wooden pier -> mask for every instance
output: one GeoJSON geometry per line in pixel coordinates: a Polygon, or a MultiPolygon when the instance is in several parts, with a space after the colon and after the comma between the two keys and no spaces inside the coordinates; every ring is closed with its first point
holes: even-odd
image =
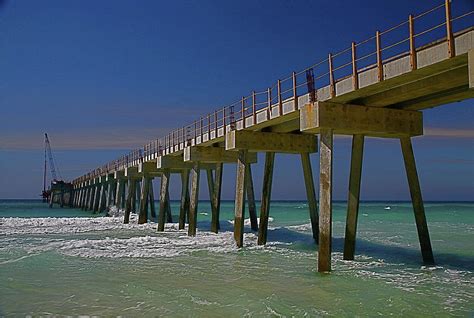
{"type": "Polygon", "coordinates": [[[300,156],[306,190],[313,236],[318,248],[318,272],[331,271],[333,149],[335,135],[352,135],[352,153],[348,191],[348,203],[344,250],[344,259],[353,261],[356,248],[356,239],[364,142],[369,137],[398,139],[405,165],[423,261],[431,265],[434,261],[411,138],[423,135],[423,117],[422,110],[474,97],[474,44],[473,11],[453,17],[451,13],[451,1],[446,2],[422,14],[411,15],[400,24],[385,31],[377,32],[367,40],[351,44],[347,49],[328,56],[311,67],[276,81],[273,86],[258,92],[253,92],[234,103],[208,114],[193,122],[149,143],[74,180],[71,206],[100,213],[112,205],[125,210],[124,223],[128,223],[131,211],[138,212],[138,223],[146,223],[155,212],[153,192],[153,179],[160,178],[158,218],[158,231],[165,231],[165,222],[173,222],[169,198],[170,174],[179,174],[182,182],[181,199],[178,222],[181,230],[188,222],[188,235],[196,236],[199,187],[201,170],[205,170],[209,189],[212,210],[211,231],[218,233],[223,168],[228,164],[237,164],[234,235],[237,246],[243,247],[245,208],[247,204],[252,228],[258,232],[258,244],[266,244],[270,210],[273,169],[275,156],[282,152],[300,156]],[[252,169],[259,153],[265,153],[265,160],[259,225],[257,220],[252,169]],[[312,153],[319,153],[319,187],[315,186],[310,158],[312,153]],[[436,27],[414,32],[418,19],[432,19],[436,27]],[[438,40],[424,44],[419,42],[420,36],[428,33],[436,34],[438,40]],[[456,23],[470,20],[470,25],[454,32],[456,23]],[[444,17],[441,21],[431,18],[433,14],[442,11],[444,17]],[[376,49],[367,53],[366,47],[373,45],[376,49]],[[397,38],[403,29],[405,37],[397,38]]]}

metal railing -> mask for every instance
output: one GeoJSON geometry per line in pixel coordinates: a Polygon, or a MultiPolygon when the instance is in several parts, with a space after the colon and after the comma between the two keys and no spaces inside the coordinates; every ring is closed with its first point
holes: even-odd
{"type": "Polygon", "coordinates": [[[222,107],[201,117],[188,125],[178,128],[163,136],[147,144],[141,149],[137,149],[90,172],[73,182],[80,182],[132,166],[156,156],[164,155],[169,151],[173,152],[197,142],[198,137],[202,138],[206,135],[210,141],[212,133],[216,138],[222,128],[222,135],[226,133],[226,129],[236,129],[237,123],[241,122],[241,128],[246,128],[249,117],[252,125],[257,124],[257,114],[264,112],[267,119],[271,118],[276,108],[278,115],[283,115],[283,104],[289,101],[294,103],[295,110],[299,108],[298,99],[301,95],[309,94],[312,101],[318,101],[318,90],[322,88],[329,88],[329,97],[333,98],[337,96],[336,84],[345,79],[352,78],[352,89],[359,89],[359,74],[376,68],[378,81],[384,81],[384,64],[405,56],[410,56],[410,70],[417,70],[417,51],[431,44],[436,39],[446,42],[449,57],[455,57],[454,31],[452,23],[474,16],[474,11],[465,12],[452,18],[451,1],[445,0],[444,3],[417,15],[409,15],[408,19],[383,31],[376,31],[374,35],[360,42],[352,42],[350,46],[336,53],[329,53],[327,57],[300,71],[278,80],[271,86],[264,90],[256,91],[227,106],[222,107]],[[422,37],[429,38],[423,42],[422,37]],[[416,27],[420,29],[416,32],[416,27]]]}

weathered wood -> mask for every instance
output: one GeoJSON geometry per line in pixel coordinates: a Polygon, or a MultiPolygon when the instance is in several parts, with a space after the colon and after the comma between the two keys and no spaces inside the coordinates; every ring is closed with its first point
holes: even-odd
{"type": "Polygon", "coordinates": [[[180,230],[185,228],[185,226],[186,220],[188,215],[189,217],[189,203],[190,205],[189,199],[190,201],[189,194],[189,170],[185,170],[181,172],[181,180],[182,184],[181,197],[180,209],[179,220],[179,228],[180,230]]]}
{"type": "Polygon", "coordinates": [[[411,139],[407,137],[408,138],[400,138],[401,146],[404,159],[406,173],[409,185],[412,202],[419,239],[423,260],[427,264],[433,264],[434,260],[425,213],[421,190],[417,173],[416,164],[412,147],[411,139]]]}
{"type": "MultiPolygon", "coordinates": [[[[211,216],[215,214],[215,208],[213,199],[214,191],[214,179],[213,170],[211,169],[206,169],[207,183],[208,185],[209,199],[211,207],[211,216]]],[[[211,218],[211,227],[212,225],[212,216],[211,218]]]]}
{"type": "Polygon", "coordinates": [[[223,163],[217,163],[216,165],[214,185],[213,193],[212,198],[212,203],[213,207],[211,219],[211,231],[217,234],[220,228],[220,205],[221,199],[222,179],[223,167],[223,163]]]}
{"type": "Polygon", "coordinates": [[[308,203],[309,213],[311,222],[313,238],[317,244],[319,240],[319,229],[317,200],[316,195],[311,164],[310,157],[308,153],[301,153],[301,159],[302,165],[306,191],[308,203]]]}
{"type": "Polygon", "coordinates": [[[191,187],[190,206],[189,217],[188,236],[195,236],[196,234],[197,221],[198,201],[199,192],[200,170],[200,162],[194,162],[193,167],[191,171],[191,187]]]}
{"type": "Polygon", "coordinates": [[[258,245],[262,245],[266,244],[267,238],[268,223],[271,198],[271,193],[273,173],[275,153],[271,152],[267,152],[265,156],[265,161],[263,183],[262,196],[261,205],[260,220],[258,236],[258,245]]]}
{"type": "Polygon", "coordinates": [[[98,212],[99,208],[100,196],[100,190],[102,185],[100,183],[96,185],[95,189],[95,193],[93,205],[93,211],[94,213],[98,212]]]}
{"type": "Polygon", "coordinates": [[[169,197],[169,189],[166,194],[166,198],[167,206],[166,210],[167,222],[169,223],[173,223],[172,214],[171,205],[171,201],[169,197]]]}
{"type": "Polygon", "coordinates": [[[353,135],[350,172],[349,187],[347,212],[344,251],[343,258],[346,260],[353,260],[354,258],[355,247],[357,228],[359,206],[361,178],[363,158],[364,140],[364,135],[353,135]]]}
{"type": "Polygon", "coordinates": [[[164,231],[164,229],[166,221],[166,211],[168,207],[167,202],[168,197],[167,196],[168,188],[169,186],[170,172],[168,169],[164,169],[162,174],[161,177],[160,200],[160,207],[158,221],[158,231],[164,231]]]}
{"type": "Polygon", "coordinates": [[[346,135],[360,134],[381,137],[416,136],[423,134],[423,119],[422,112],[376,107],[371,107],[349,104],[344,104],[322,101],[314,103],[310,103],[303,106],[300,111],[300,130],[309,133],[318,133],[323,129],[332,129],[335,134],[348,134],[346,135]]]}
{"type": "Polygon", "coordinates": [[[140,200],[140,209],[139,213],[138,224],[142,224],[147,223],[148,219],[148,195],[149,187],[150,183],[148,181],[149,177],[145,174],[142,178],[142,186],[140,200]]]}
{"type": "Polygon", "coordinates": [[[141,196],[142,182],[140,178],[137,182],[136,191],[136,210],[139,210],[141,202],[141,196]]]}
{"type": "Polygon", "coordinates": [[[112,204],[110,203],[114,202],[111,200],[113,199],[114,185],[115,182],[113,181],[108,181],[107,193],[106,200],[106,204],[105,202],[106,208],[109,208],[112,204]]]}
{"type": "Polygon", "coordinates": [[[226,150],[246,150],[266,152],[298,153],[305,152],[311,153],[316,152],[317,137],[315,135],[305,134],[276,133],[274,132],[261,132],[245,130],[235,130],[229,132],[226,134],[225,147],[226,150]]]}
{"type": "Polygon", "coordinates": [[[333,132],[329,129],[321,130],[320,139],[320,203],[319,226],[319,242],[318,265],[318,272],[326,272],[331,270],[332,235],[332,173],[333,165],[332,161],[333,157],[333,132]]]}
{"type": "Polygon", "coordinates": [[[123,209],[125,208],[126,194],[126,188],[128,185],[128,181],[125,179],[123,182],[124,184],[122,188],[121,195],[121,203],[120,208],[123,209]]]}
{"type": "Polygon", "coordinates": [[[248,150],[239,150],[239,157],[237,163],[236,193],[235,202],[235,208],[234,231],[234,238],[238,247],[242,247],[243,245],[244,222],[245,216],[245,201],[247,172],[248,163],[247,162],[247,156],[248,150]]]}
{"type": "Polygon", "coordinates": [[[129,184],[127,196],[126,205],[124,216],[124,224],[128,224],[129,223],[130,215],[132,208],[133,197],[135,196],[136,188],[136,184],[135,180],[129,180],[129,184]]]}
{"type": "Polygon", "coordinates": [[[106,206],[106,200],[108,183],[107,182],[103,182],[101,185],[101,189],[99,203],[99,212],[101,213],[105,210],[106,206]]]}
{"type": "Polygon", "coordinates": [[[115,207],[116,205],[117,209],[121,209],[120,208],[122,204],[122,197],[121,193],[123,192],[124,186],[124,181],[126,181],[122,179],[118,179],[117,182],[117,186],[115,198],[115,207]]]}
{"type": "MultiPolygon", "coordinates": [[[[185,162],[194,161],[198,161],[202,163],[235,163],[238,158],[238,153],[234,151],[228,151],[221,147],[211,147],[191,146],[187,146],[184,150],[183,158],[185,162]]],[[[257,163],[257,153],[249,153],[247,158],[250,163],[257,163]]]]}
{"type": "Polygon", "coordinates": [[[156,215],[155,205],[154,196],[153,182],[153,178],[150,178],[149,183],[150,181],[149,192],[149,200],[151,216],[152,219],[155,220],[157,216],[156,215]]]}
{"type": "Polygon", "coordinates": [[[258,231],[258,223],[256,211],[255,197],[254,190],[252,173],[250,164],[248,164],[247,167],[246,171],[247,175],[246,182],[246,188],[247,202],[249,210],[249,216],[251,224],[251,229],[254,231],[258,231]]]}

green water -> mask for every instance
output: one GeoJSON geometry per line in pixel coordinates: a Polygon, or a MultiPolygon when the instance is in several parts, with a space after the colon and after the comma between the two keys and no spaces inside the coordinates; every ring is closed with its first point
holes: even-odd
{"type": "MultiPolygon", "coordinates": [[[[272,202],[268,244],[264,247],[257,246],[255,233],[246,228],[244,249],[236,249],[233,239],[232,226],[233,202],[223,202],[221,216],[221,234],[209,233],[210,208],[208,202],[200,202],[197,237],[190,238],[174,224],[168,224],[165,233],[156,233],[156,223],[123,225],[120,218],[98,217],[76,209],[49,209],[38,201],[0,201],[0,316],[96,315],[105,316],[241,317],[280,316],[310,317],[319,316],[402,316],[411,317],[474,316],[474,203],[427,203],[425,207],[437,266],[426,267],[422,264],[411,205],[407,203],[393,202],[363,203],[360,207],[356,261],[343,261],[342,254],[346,204],[342,202],[334,204],[333,249],[333,273],[317,274],[317,247],[311,239],[308,211],[305,202],[272,202]]],[[[172,205],[174,215],[180,210],[176,201],[172,205]]]]}

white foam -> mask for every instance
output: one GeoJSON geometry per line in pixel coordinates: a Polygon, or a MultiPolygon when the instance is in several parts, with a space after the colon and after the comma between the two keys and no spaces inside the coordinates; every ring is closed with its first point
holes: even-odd
{"type": "MultiPolygon", "coordinates": [[[[249,226],[251,225],[251,221],[250,218],[246,218],[244,221],[244,226],[249,226]]],[[[269,217],[268,220],[269,223],[274,221],[274,218],[273,217],[269,217]]],[[[235,221],[233,220],[227,220],[230,224],[234,224],[235,221]]],[[[260,218],[257,218],[257,224],[260,224],[260,218]]]]}
{"type": "Polygon", "coordinates": [[[119,217],[107,217],[85,218],[55,218],[50,217],[46,218],[0,218],[1,234],[6,235],[29,234],[62,234],[81,233],[93,231],[120,230],[141,229],[145,228],[150,229],[156,227],[156,223],[148,223],[141,225],[136,224],[135,218],[131,218],[130,224],[123,224],[123,218],[119,217]]]}

